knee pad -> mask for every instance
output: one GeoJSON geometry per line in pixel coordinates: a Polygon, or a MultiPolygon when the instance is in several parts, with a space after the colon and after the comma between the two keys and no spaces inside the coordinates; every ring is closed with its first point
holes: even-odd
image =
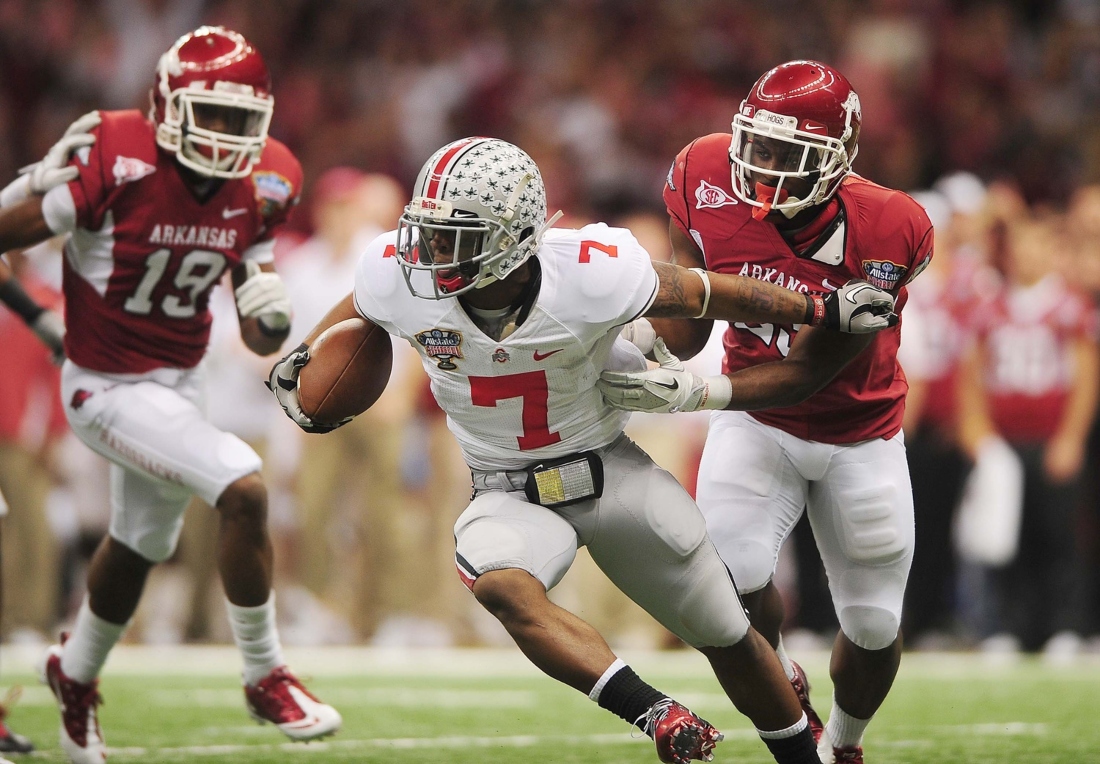
{"type": "Polygon", "coordinates": [[[737,643],[745,637],[750,627],[748,615],[725,571],[720,568],[721,572],[697,578],[691,588],[684,593],[677,604],[677,613],[686,633],[677,635],[694,647],[726,647],[737,643]]]}
{"type": "Polygon", "coordinates": [[[869,650],[880,650],[889,646],[896,640],[900,625],[898,617],[892,612],[882,608],[870,606],[850,606],[842,609],[838,615],[841,628],[846,637],[859,647],[869,650]]]}
{"type": "Polygon", "coordinates": [[[756,591],[764,587],[772,579],[778,559],[772,549],[754,540],[744,539],[736,542],[728,542],[718,547],[722,550],[723,560],[728,567],[738,592],[747,593],[756,591]]]}

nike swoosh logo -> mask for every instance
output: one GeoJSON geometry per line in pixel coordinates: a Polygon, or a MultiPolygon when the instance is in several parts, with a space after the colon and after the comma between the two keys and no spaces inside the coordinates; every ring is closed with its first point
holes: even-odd
{"type": "Polygon", "coordinates": [[[834,286],[829,283],[827,278],[822,278],[822,286],[827,289],[833,291],[837,290],[839,288],[836,286],[834,286]]]}
{"type": "Polygon", "coordinates": [[[560,352],[565,348],[559,348],[543,354],[536,350],[533,354],[533,359],[536,361],[540,361],[556,353],[560,352]]]}
{"type": "Polygon", "coordinates": [[[679,388],[678,382],[667,383],[663,383],[655,381],[652,381],[651,384],[660,387],[670,390],[675,390],[679,388]]]}
{"type": "Polygon", "coordinates": [[[239,208],[235,209],[223,208],[222,213],[222,217],[227,220],[238,216],[244,214],[248,211],[247,208],[239,208]]]}

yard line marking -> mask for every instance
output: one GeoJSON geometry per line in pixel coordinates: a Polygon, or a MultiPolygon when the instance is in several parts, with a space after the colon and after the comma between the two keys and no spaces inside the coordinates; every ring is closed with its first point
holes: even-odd
{"type": "Polygon", "coordinates": [[[1049,732],[1049,725],[1042,723],[1017,722],[985,723],[965,725],[947,725],[935,727],[937,731],[984,736],[1046,736],[1049,732]]]}
{"type": "MultiPolygon", "coordinates": [[[[380,687],[376,688],[329,688],[323,693],[326,702],[337,704],[384,705],[411,708],[531,708],[537,705],[538,693],[533,691],[418,689],[380,687]]],[[[152,690],[148,692],[149,703],[161,707],[187,707],[218,708],[243,706],[243,695],[240,689],[193,689],[189,690],[152,690]]]]}

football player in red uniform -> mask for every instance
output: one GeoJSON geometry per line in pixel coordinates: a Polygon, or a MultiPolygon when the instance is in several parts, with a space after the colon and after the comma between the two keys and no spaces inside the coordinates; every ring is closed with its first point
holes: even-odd
{"type": "MultiPolygon", "coordinates": [[[[612,405],[633,410],[662,411],[716,409],[701,462],[697,496],[713,540],[733,574],[755,627],[775,646],[816,728],[822,761],[862,762],[862,733],[890,689],[900,661],[899,623],[914,539],[912,498],[901,430],[906,380],[896,360],[900,327],[862,336],[825,332],[803,325],[732,323],[725,337],[724,375],[705,379],[691,374],[659,342],[655,351],[662,367],[648,372],[604,375],[603,392],[612,405]],[[772,580],[780,547],[807,508],[841,627],[833,652],[834,705],[825,729],[810,706],[805,675],[783,652],[780,635],[784,607],[772,580]]],[[[846,78],[830,66],[811,61],[791,61],[769,71],[756,82],[733,120],[733,134],[712,134],[693,141],[675,158],[664,192],[677,264],[752,277],[804,293],[828,293],[852,279],[864,279],[896,295],[898,311],[905,305],[905,287],[931,259],[933,238],[929,217],[911,197],[851,174],[861,122],[860,101],[846,78]]],[[[710,322],[661,322],[654,327],[675,353],[696,353],[710,333],[710,322]]]]}
{"type": "Polygon", "coordinates": [[[88,574],[89,593],[71,634],[48,652],[44,677],[57,697],[62,712],[61,743],[73,763],[103,762],[107,754],[96,716],[99,671],[134,612],[150,568],[173,554],[190,497],[196,494],[220,512],[218,563],[225,589],[230,623],[243,657],[246,704],[254,719],[273,722],[293,740],[311,739],[336,731],[340,714],[311,695],[286,668],[276,628],[272,584],[272,551],[266,528],[266,495],[257,454],[236,436],[213,427],[203,416],[203,359],[210,331],[209,293],[225,272],[231,272],[244,343],[261,356],[277,351],[289,331],[292,306],[272,265],[275,234],[298,198],[302,168],[286,147],[267,135],[273,105],[268,71],[259,53],[240,34],[218,27],[203,27],[179,39],[158,63],[149,116],[136,111],[100,111],[92,145],[78,148],[71,164],[77,175],[41,196],[34,194],[0,212],[0,251],[27,246],[56,234],[70,233],[63,255],[67,361],[62,369],[62,393],[71,428],[88,446],[112,461],[112,515],[109,533],[95,553],[88,574]]]}

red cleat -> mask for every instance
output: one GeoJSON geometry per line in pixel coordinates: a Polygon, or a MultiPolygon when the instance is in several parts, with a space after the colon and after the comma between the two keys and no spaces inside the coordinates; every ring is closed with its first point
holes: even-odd
{"type": "Polygon", "coordinates": [[[694,714],[685,707],[669,698],[665,698],[651,706],[644,716],[644,731],[654,739],[659,759],[667,764],[687,764],[692,760],[712,761],[715,744],[723,739],[724,735],[707,722],[694,714]]]}
{"type": "Polygon", "coordinates": [[[244,689],[248,710],[253,719],[261,723],[272,722],[286,735],[294,741],[308,741],[336,733],[342,722],[340,714],[332,707],[323,703],[310,693],[285,666],[274,670],[255,686],[246,685],[244,689]]]}
{"type": "Polygon", "coordinates": [[[810,685],[807,677],[800,665],[791,660],[792,666],[795,672],[795,676],[790,681],[795,691],[801,706],[807,717],[809,725],[815,744],[820,741],[824,728],[823,722],[810,703],[809,695],[810,685]]]}
{"type": "MultiPolygon", "coordinates": [[[[107,760],[107,751],[97,716],[97,706],[103,702],[98,690],[98,679],[87,684],[76,681],[65,675],[61,668],[62,645],[52,645],[48,650],[42,678],[50,688],[57,700],[62,719],[60,734],[60,744],[72,764],[101,764],[107,760]]],[[[68,634],[62,634],[61,644],[67,639],[68,634]]]]}

